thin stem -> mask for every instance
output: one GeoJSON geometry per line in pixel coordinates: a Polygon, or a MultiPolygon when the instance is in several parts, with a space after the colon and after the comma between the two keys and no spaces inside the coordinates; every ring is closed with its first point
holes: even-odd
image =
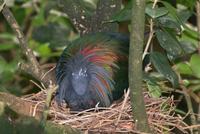
{"type": "Polygon", "coordinates": [[[19,63],[19,68],[27,73],[28,73],[34,77],[38,80],[45,84],[47,86],[49,85],[50,81],[55,82],[53,78],[50,75],[44,79],[42,79],[42,77],[45,73],[44,70],[40,69],[40,66],[32,50],[28,46],[27,40],[24,35],[20,27],[12,13],[6,5],[4,1],[5,0],[0,0],[0,2],[2,13],[5,18],[11,27],[12,29],[15,33],[18,39],[19,43],[19,45],[23,54],[25,55],[28,61],[28,63],[19,63]]]}
{"type": "Polygon", "coordinates": [[[55,92],[58,87],[59,86],[51,85],[50,84],[48,91],[47,89],[47,94],[46,98],[45,105],[42,116],[42,120],[41,121],[42,125],[46,125],[44,124],[46,123],[49,112],[49,109],[52,97],[53,93],[55,92]]]}
{"type": "Polygon", "coordinates": [[[15,33],[18,39],[20,44],[19,44],[24,55],[26,55],[26,56],[29,61],[30,62],[34,64],[32,65],[34,68],[35,73],[38,73],[39,71],[39,64],[34,55],[32,50],[28,47],[27,40],[26,40],[24,35],[12,13],[7,6],[3,6],[5,7],[3,8],[2,13],[11,27],[15,33]]]}
{"type": "MultiPolygon", "coordinates": [[[[181,85],[181,87],[183,91],[187,105],[188,109],[188,111],[190,114],[190,120],[192,125],[196,125],[197,123],[195,115],[193,109],[191,98],[189,95],[185,86],[181,85]]],[[[191,133],[194,134],[192,133],[197,134],[199,133],[195,132],[195,130],[191,129],[191,133]]]]}
{"type": "MultiPolygon", "coordinates": [[[[142,58],[143,61],[145,57],[148,52],[149,47],[150,47],[151,42],[153,38],[154,32],[155,32],[153,28],[154,24],[153,19],[150,19],[150,32],[148,40],[146,45],[145,48],[142,58]]],[[[154,9],[158,1],[159,0],[154,0],[154,2],[152,8],[153,9],[154,9]]]]}
{"type": "Polygon", "coordinates": [[[145,57],[148,52],[148,50],[150,46],[154,33],[153,26],[153,21],[151,18],[150,23],[150,33],[147,43],[145,47],[145,49],[143,53],[142,59],[143,61],[145,57]]]}

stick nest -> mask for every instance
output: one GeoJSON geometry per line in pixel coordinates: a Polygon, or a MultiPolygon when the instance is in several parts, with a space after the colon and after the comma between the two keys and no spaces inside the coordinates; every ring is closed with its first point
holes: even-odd
{"type": "MultiPolygon", "coordinates": [[[[59,108],[56,104],[55,100],[52,100],[49,112],[49,119],[53,122],[59,124],[66,125],[70,125],[71,127],[79,129],[85,132],[98,133],[141,133],[136,131],[135,124],[136,123],[132,118],[132,112],[129,95],[129,89],[124,95],[122,99],[113,103],[110,107],[106,108],[97,106],[94,108],[79,112],[73,112],[66,108],[59,108]]],[[[188,125],[182,120],[185,118],[175,113],[175,100],[171,97],[154,98],[150,97],[148,93],[144,92],[144,97],[148,118],[149,124],[151,128],[154,133],[162,134],[165,132],[170,132],[175,129],[182,133],[190,133],[187,131],[188,125]]],[[[33,117],[36,111],[42,111],[40,106],[45,104],[46,93],[45,89],[39,93],[27,96],[24,96],[24,100],[33,102],[35,105],[33,112],[33,117]]]]}

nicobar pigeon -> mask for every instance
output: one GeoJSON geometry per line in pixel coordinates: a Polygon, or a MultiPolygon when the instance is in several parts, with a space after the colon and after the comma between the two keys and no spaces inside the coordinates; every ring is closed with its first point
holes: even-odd
{"type": "Polygon", "coordinates": [[[128,36],[118,33],[96,33],[94,34],[86,35],[79,38],[67,45],[60,58],[57,64],[56,69],[56,80],[59,87],[56,93],[56,100],[59,105],[64,101],[68,104],[69,108],[73,111],[81,111],[86,109],[93,108],[97,105],[100,107],[107,107],[111,105],[113,101],[119,99],[123,95],[124,91],[128,86],[128,52],[129,40],[128,36]]]}

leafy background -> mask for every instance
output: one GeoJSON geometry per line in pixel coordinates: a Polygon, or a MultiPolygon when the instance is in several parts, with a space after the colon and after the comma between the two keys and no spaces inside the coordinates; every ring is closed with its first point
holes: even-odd
{"type": "MultiPolygon", "coordinates": [[[[150,20],[153,22],[154,35],[151,41],[151,51],[147,54],[152,64],[150,71],[145,72],[144,77],[145,85],[152,97],[160,97],[174,90],[177,98],[184,95],[180,92],[186,92],[192,99],[194,112],[197,112],[198,107],[198,103],[200,103],[200,56],[198,50],[200,46],[198,46],[198,39],[196,11],[196,0],[175,0],[177,1],[163,0],[158,2],[154,9],[152,9],[153,4],[151,0],[147,0],[146,11],[146,37],[148,40],[150,20]]],[[[79,37],[78,31],[74,27],[67,14],[60,9],[57,4],[57,1],[52,1],[44,0],[40,1],[20,0],[9,0],[8,4],[26,36],[30,48],[33,49],[42,67],[52,68],[58,60],[58,59],[62,51],[69,42],[79,37]]],[[[0,15],[0,91],[5,92],[9,92],[19,96],[39,91],[39,88],[29,80],[37,81],[36,80],[24,72],[19,71],[18,64],[26,59],[22,54],[18,45],[18,41],[2,15],[0,15]]],[[[124,0],[123,8],[118,12],[109,20],[104,23],[109,23],[118,22],[120,25],[120,31],[130,33],[126,28],[130,26],[131,12],[132,8],[130,3],[133,2],[130,0],[124,0]]],[[[86,9],[88,17],[92,15],[96,7],[97,0],[83,0],[79,2],[80,6],[86,9]]],[[[184,113],[185,109],[181,109],[181,113],[184,113]]],[[[186,105],[185,103],[180,105],[186,105]]]]}

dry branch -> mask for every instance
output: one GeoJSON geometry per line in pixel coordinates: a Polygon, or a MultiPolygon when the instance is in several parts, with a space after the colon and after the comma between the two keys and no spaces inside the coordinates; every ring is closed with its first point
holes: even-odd
{"type": "Polygon", "coordinates": [[[5,1],[4,0],[0,0],[1,10],[2,13],[5,18],[15,33],[18,39],[19,43],[19,45],[23,54],[25,55],[28,61],[28,63],[21,63],[19,64],[19,68],[27,73],[28,73],[47,86],[50,84],[50,80],[53,83],[55,83],[54,79],[49,75],[43,79],[44,74],[45,76],[45,71],[41,69],[39,64],[32,50],[28,46],[27,40],[24,35],[20,27],[12,13],[6,5],[5,1]]]}
{"type": "MultiPolygon", "coordinates": [[[[0,101],[1,101],[8,105],[11,109],[17,113],[22,114],[20,115],[32,116],[34,111],[35,104],[31,102],[27,101],[25,101],[22,99],[13,95],[6,93],[4,93],[0,92],[0,101]]],[[[38,105],[37,110],[35,112],[34,117],[37,119],[41,118],[42,111],[41,110],[45,106],[41,105],[38,105]]]]}
{"type": "Polygon", "coordinates": [[[29,105],[27,105],[29,102],[23,102],[23,100],[19,98],[12,96],[11,96],[8,94],[0,94],[0,96],[4,98],[2,103],[0,99],[0,107],[1,123],[3,123],[6,127],[6,128],[2,130],[2,127],[0,131],[2,133],[4,133],[8,131],[5,129],[11,129],[7,132],[12,133],[23,133],[28,130],[32,130],[36,133],[60,133],[65,134],[63,133],[72,134],[80,134],[81,132],[70,127],[71,126],[64,125],[66,126],[62,125],[56,124],[49,121],[46,122],[44,126],[41,126],[40,122],[29,116],[24,114],[23,111],[26,107],[27,109],[29,105]],[[11,101],[6,100],[8,101],[6,103],[4,100],[5,98],[9,98],[13,100],[11,101]],[[28,127],[28,125],[31,125],[31,128],[28,127]],[[17,103],[13,104],[15,103],[13,101],[17,101],[17,103]],[[22,110],[20,111],[19,112],[20,107],[22,110]],[[24,105],[25,103],[27,104],[25,105],[24,105]],[[16,106],[14,105],[17,104],[16,106]]]}

